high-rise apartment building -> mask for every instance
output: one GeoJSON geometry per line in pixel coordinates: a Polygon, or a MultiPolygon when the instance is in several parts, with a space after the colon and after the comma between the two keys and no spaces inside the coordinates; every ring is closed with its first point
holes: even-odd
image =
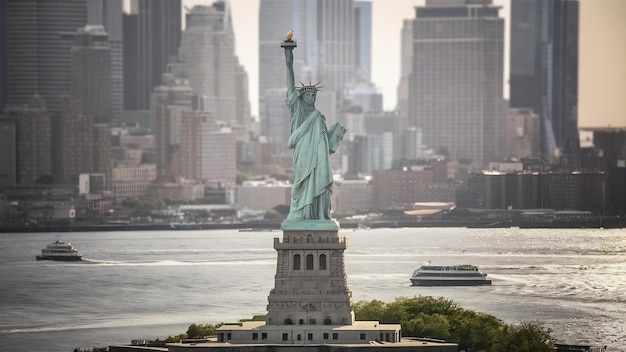
{"type": "Polygon", "coordinates": [[[159,176],[167,176],[177,175],[180,169],[179,165],[180,153],[179,149],[181,137],[180,127],[183,113],[192,111],[192,90],[188,83],[181,79],[174,79],[171,74],[164,74],[162,85],[155,88],[151,98],[151,114],[153,119],[157,159],[157,172],[159,176]]]}
{"type": "Polygon", "coordinates": [[[160,84],[162,75],[166,70],[166,65],[177,53],[180,43],[182,27],[182,9],[181,0],[132,0],[131,5],[131,13],[124,16],[123,40],[124,44],[124,67],[129,68],[124,70],[124,108],[128,110],[148,110],[150,106],[150,96],[153,89],[160,84]]]}
{"type": "Polygon", "coordinates": [[[211,168],[217,166],[209,164],[209,154],[215,152],[209,148],[210,133],[215,130],[215,123],[210,113],[199,111],[184,111],[181,117],[180,136],[181,134],[180,147],[180,176],[186,179],[193,180],[201,182],[207,179],[211,168]]]}
{"type": "Polygon", "coordinates": [[[423,130],[424,144],[453,159],[467,161],[479,168],[486,166],[489,161],[497,160],[502,157],[504,137],[503,85],[504,43],[504,20],[498,16],[500,8],[491,5],[491,0],[454,0],[443,2],[430,0],[423,6],[416,8],[416,16],[413,22],[413,62],[409,90],[409,125],[423,130]]]}
{"type": "Polygon", "coordinates": [[[7,106],[4,111],[6,117],[14,119],[17,129],[16,138],[17,154],[17,184],[34,184],[39,178],[52,175],[52,155],[51,150],[52,144],[50,115],[46,108],[45,102],[40,97],[35,96],[26,104],[18,106],[14,105],[7,106]]]}
{"type": "Polygon", "coordinates": [[[579,145],[577,108],[578,104],[578,50],[579,0],[511,0],[510,104],[512,108],[531,108],[538,114],[541,120],[541,153],[546,156],[563,156],[568,167],[575,168],[579,145]]]}
{"type": "MultiPolygon", "coordinates": [[[[58,142],[53,147],[58,160],[53,167],[56,183],[77,183],[79,174],[90,173],[103,174],[105,179],[109,183],[111,171],[111,132],[108,124],[96,123],[94,115],[83,113],[82,101],[77,99],[66,99],[63,105],[63,109],[58,120],[53,123],[53,134],[57,134],[58,142]]],[[[107,189],[110,184],[106,184],[107,189]]]]}
{"type": "Polygon", "coordinates": [[[58,124],[59,140],[57,153],[59,160],[55,170],[56,181],[60,183],[77,183],[79,174],[84,173],[93,173],[97,171],[94,165],[94,120],[93,115],[83,114],[81,100],[66,99],[58,124]]]}
{"type": "Polygon", "coordinates": [[[6,42],[7,102],[15,104],[26,104],[36,93],[46,101],[48,110],[52,113],[58,113],[62,110],[63,99],[68,96],[70,88],[69,74],[70,70],[70,43],[59,33],[74,33],[77,28],[86,26],[87,16],[87,5],[85,0],[48,1],[44,0],[7,0],[6,9],[6,42]]]}
{"type": "Polygon", "coordinates": [[[223,188],[235,186],[236,182],[237,168],[237,151],[235,136],[230,128],[226,127],[211,133],[208,139],[208,148],[211,152],[208,155],[208,163],[206,181],[206,185],[216,188],[223,188]]]}

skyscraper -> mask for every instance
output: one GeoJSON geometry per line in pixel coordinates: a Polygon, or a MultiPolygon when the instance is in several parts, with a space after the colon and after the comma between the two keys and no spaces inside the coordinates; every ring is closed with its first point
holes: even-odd
{"type": "Polygon", "coordinates": [[[97,123],[111,123],[111,51],[107,34],[101,25],[89,25],[77,30],[72,41],[70,60],[71,64],[70,75],[70,96],[81,101],[84,114],[93,115],[97,123]]]}
{"type": "Polygon", "coordinates": [[[162,75],[166,70],[166,64],[176,55],[179,48],[182,28],[181,5],[181,0],[134,0],[131,4],[132,13],[124,17],[124,24],[134,24],[124,28],[123,41],[129,44],[124,46],[124,66],[129,66],[124,71],[124,93],[135,99],[124,99],[124,108],[130,110],[147,110],[150,106],[150,95],[154,87],[160,84],[162,75]]]}
{"type": "Polygon", "coordinates": [[[409,80],[413,62],[413,22],[410,18],[403,20],[403,26],[401,32],[400,80],[397,89],[397,99],[396,110],[400,113],[406,115],[408,110],[409,80]]]}
{"type": "Polygon", "coordinates": [[[123,108],[123,101],[124,97],[123,86],[123,35],[122,30],[123,0],[88,0],[87,19],[88,25],[99,25],[103,26],[108,36],[110,50],[111,74],[110,82],[111,122],[119,122],[123,108]]]}
{"type": "Polygon", "coordinates": [[[40,0],[8,0],[7,7],[7,25],[6,29],[7,47],[7,102],[15,104],[26,104],[34,94],[38,94],[48,103],[48,110],[53,113],[60,113],[62,105],[62,101],[69,93],[70,43],[59,34],[75,32],[77,28],[85,26],[87,18],[87,6],[85,0],[67,0],[59,2],[40,0]]]}
{"type": "Polygon", "coordinates": [[[570,167],[575,167],[579,145],[577,128],[578,82],[578,46],[579,0],[511,0],[510,106],[514,108],[532,108],[541,118],[541,153],[546,156],[565,156],[570,167]]]}
{"type": "MultiPolygon", "coordinates": [[[[539,101],[540,91],[539,77],[541,64],[540,59],[542,32],[542,17],[538,0],[511,0],[511,13],[510,20],[511,24],[510,45],[510,76],[509,80],[510,90],[510,107],[515,108],[536,108],[539,101]]],[[[549,14],[543,14],[546,19],[549,14]]]]}
{"type": "Polygon", "coordinates": [[[0,113],[4,106],[6,99],[7,67],[6,62],[7,56],[6,47],[7,49],[6,41],[7,19],[7,0],[0,0],[0,113]]]}
{"type": "Polygon", "coordinates": [[[371,42],[372,20],[372,4],[368,1],[354,1],[355,11],[355,62],[359,75],[369,81],[371,80],[371,42]]]}
{"type": "Polygon", "coordinates": [[[123,101],[123,110],[135,110],[139,109],[139,93],[140,95],[138,72],[139,63],[138,56],[138,15],[135,13],[123,13],[122,17],[123,39],[122,47],[123,57],[123,101]]]}
{"type": "Polygon", "coordinates": [[[552,110],[550,114],[556,143],[564,158],[564,162],[569,169],[577,169],[578,161],[579,138],[578,132],[578,55],[579,1],[569,0],[555,0],[553,4],[554,17],[553,36],[553,49],[552,56],[553,60],[551,103],[552,110]]]}
{"type": "Polygon", "coordinates": [[[413,22],[413,62],[409,90],[409,125],[423,130],[424,144],[453,159],[467,161],[480,168],[501,157],[504,133],[503,88],[504,20],[498,17],[499,7],[491,6],[491,0],[454,0],[443,2],[428,0],[425,6],[416,8],[416,16],[413,22]]]}
{"type": "Polygon", "coordinates": [[[324,81],[325,90],[333,90],[339,92],[344,88],[346,84],[351,82],[355,76],[357,67],[355,63],[355,10],[353,0],[318,0],[317,9],[317,20],[318,60],[317,65],[319,79],[324,81]]]}
{"type": "Polygon", "coordinates": [[[237,81],[241,79],[241,67],[235,52],[234,34],[228,2],[217,1],[210,6],[194,6],[186,15],[186,28],[182,35],[178,63],[170,65],[171,70],[176,78],[187,79],[194,93],[201,96],[204,101],[204,110],[211,112],[214,119],[233,126],[248,119],[238,115],[239,109],[238,104],[245,105],[244,101],[239,101],[243,96],[237,81]]]}

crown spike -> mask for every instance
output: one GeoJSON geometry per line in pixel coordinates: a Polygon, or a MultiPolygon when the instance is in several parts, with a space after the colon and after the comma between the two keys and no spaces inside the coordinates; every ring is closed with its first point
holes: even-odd
{"type": "Polygon", "coordinates": [[[300,93],[303,93],[309,91],[316,92],[320,90],[324,86],[319,86],[317,85],[321,83],[321,81],[314,84],[310,81],[309,84],[305,85],[301,82],[299,83],[303,86],[297,88],[300,93]]]}

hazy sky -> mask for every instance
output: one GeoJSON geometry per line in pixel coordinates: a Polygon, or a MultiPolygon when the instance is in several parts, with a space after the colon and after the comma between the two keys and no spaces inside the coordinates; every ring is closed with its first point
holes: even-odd
{"type": "Polygon", "coordinates": [[[626,32],[626,0],[583,0],[581,4],[581,11],[579,75],[579,128],[585,128],[626,127],[626,40],[624,36],[626,32]]]}

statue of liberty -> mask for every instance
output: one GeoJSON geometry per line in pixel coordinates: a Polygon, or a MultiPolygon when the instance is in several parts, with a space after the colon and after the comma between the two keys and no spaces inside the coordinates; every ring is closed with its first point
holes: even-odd
{"type": "Polygon", "coordinates": [[[286,220],[331,220],[331,195],[333,180],[333,175],[330,163],[330,154],[336,151],[346,131],[342,125],[337,123],[328,129],[326,123],[326,118],[315,107],[316,96],[319,88],[318,83],[305,85],[301,83],[301,87],[296,88],[294,79],[293,58],[293,49],[298,45],[291,39],[294,32],[290,31],[281,45],[284,49],[287,72],[287,92],[286,102],[289,108],[291,133],[288,143],[288,147],[293,150],[293,167],[294,179],[291,191],[291,202],[289,214],[286,220]]]}

